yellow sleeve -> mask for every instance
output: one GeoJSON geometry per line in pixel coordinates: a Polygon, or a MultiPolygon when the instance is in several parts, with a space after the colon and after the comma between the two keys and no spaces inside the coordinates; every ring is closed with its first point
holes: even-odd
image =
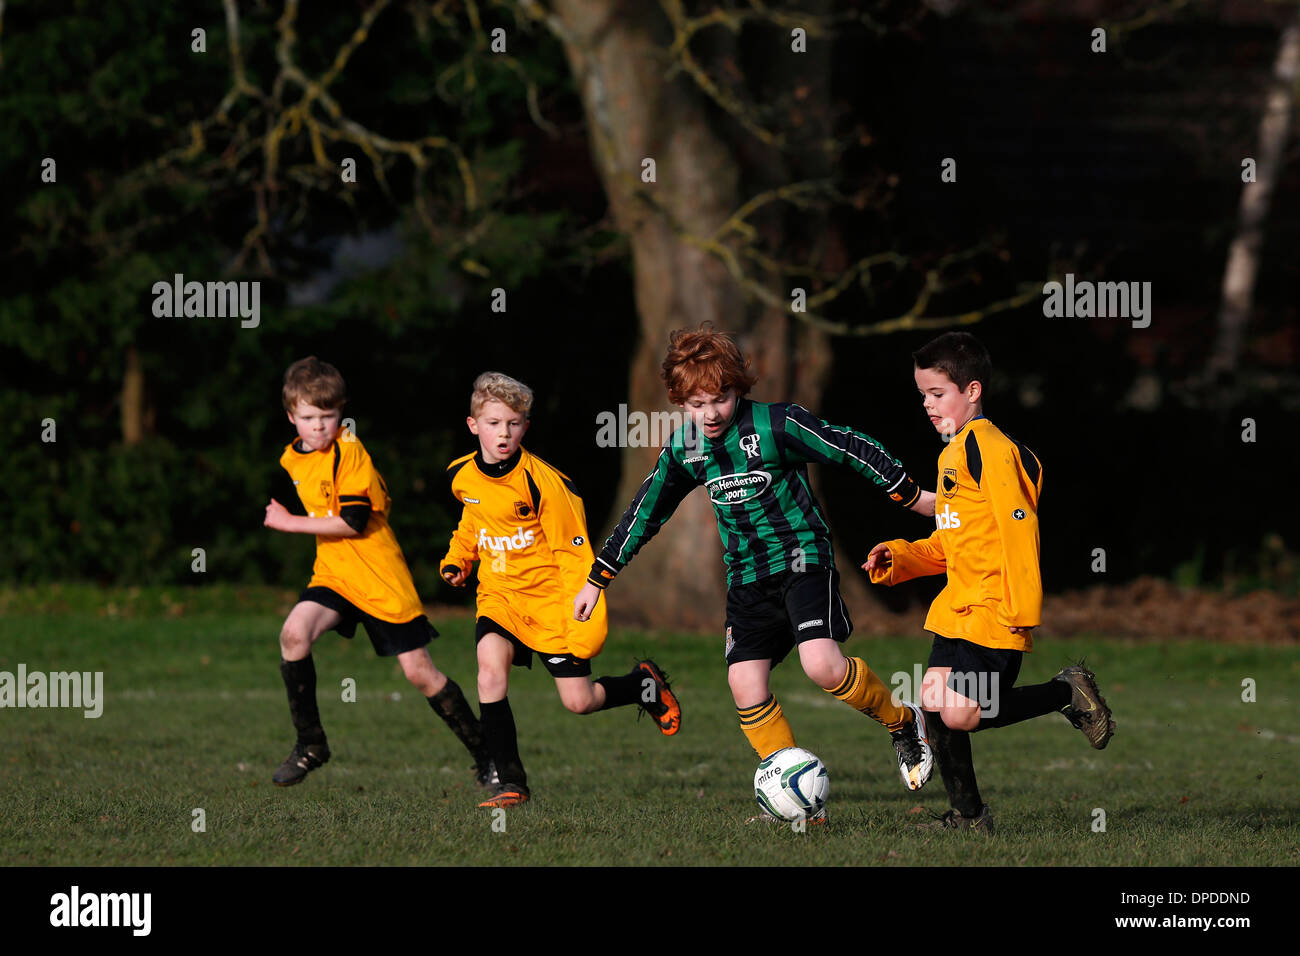
{"type": "MultiPolygon", "coordinates": [[[[535,469],[541,497],[538,519],[555,559],[565,600],[571,600],[585,585],[594,557],[588,536],[583,502],[565,476],[548,466],[535,469]]],[[[570,607],[561,608],[567,644],[571,653],[586,660],[596,656],[603,647],[608,631],[607,602],[600,601],[587,622],[574,621],[570,607]]]]}
{"type": "Polygon", "coordinates": [[[341,507],[351,504],[364,504],[376,513],[386,513],[388,505],[387,489],[378,471],[374,466],[371,457],[356,437],[342,432],[337,439],[338,459],[334,475],[335,491],[341,507]]]}
{"type": "Polygon", "coordinates": [[[885,542],[891,553],[892,559],[890,567],[869,571],[871,583],[892,586],[917,577],[946,573],[946,557],[937,529],[929,538],[913,542],[902,539],[895,539],[885,542]]]}
{"type": "Polygon", "coordinates": [[[473,564],[478,559],[477,534],[467,508],[462,508],[461,519],[450,540],[447,554],[439,564],[439,570],[450,564],[459,567],[465,574],[469,574],[473,564]]]}
{"type": "Polygon", "coordinates": [[[1008,443],[985,467],[983,482],[998,530],[1003,591],[997,617],[1003,626],[1034,627],[1040,625],[1043,596],[1039,558],[1040,537],[1036,510],[1037,492],[1024,487],[1024,475],[1008,443]]]}

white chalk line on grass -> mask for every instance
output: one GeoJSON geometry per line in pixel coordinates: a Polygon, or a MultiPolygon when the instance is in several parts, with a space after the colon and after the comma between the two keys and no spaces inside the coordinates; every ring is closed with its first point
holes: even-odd
{"type": "MultiPolygon", "coordinates": [[[[275,690],[249,690],[243,691],[191,690],[177,691],[149,689],[143,690],[129,689],[105,693],[106,699],[144,700],[167,699],[196,700],[233,700],[237,699],[252,700],[283,700],[286,694],[282,688],[275,690]]],[[[357,696],[358,700],[368,699],[397,701],[403,699],[401,692],[372,692],[358,692],[357,696]]],[[[410,696],[414,698],[414,692],[410,696]]]]}

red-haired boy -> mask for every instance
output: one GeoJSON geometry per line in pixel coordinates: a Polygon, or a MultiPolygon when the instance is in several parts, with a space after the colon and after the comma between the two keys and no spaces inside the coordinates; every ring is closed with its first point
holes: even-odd
{"type": "Polygon", "coordinates": [[[851,428],[829,425],[795,403],[759,403],[745,397],[756,380],[736,344],[723,332],[674,330],[662,370],[670,401],[685,408],[690,421],[675,432],[593,564],[588,581],[573,601],[575,618],[585,620],[597,605],[601,592],[656,533],[690,491],[703,484],[708,490],[724,547],[728,578],[725,660],[742,730],[760,759],[796,744],[790,725],[768,687],[770,671],[797,645],[803,671],[822,689],[885,726],[892,735],[902,778],[909,789],[918,790],[930,777],[932,762],[922,712],[915,705],[894,703],[889,689],[861,658],[845,658],[839,645],[852,633],[852,623],[839,593],[829,528],[808,481],[807,462],[843,464],[862,474],[898,503],[924,515],[933,514],[934,493],[923,491],[877,441],[851,428]]]}

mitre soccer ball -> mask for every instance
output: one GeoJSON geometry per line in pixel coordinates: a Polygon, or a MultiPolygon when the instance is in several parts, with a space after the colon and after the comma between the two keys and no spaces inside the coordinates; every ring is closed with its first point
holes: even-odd
{"type": "Polygon", "coordinates": [[[780,819],[793,821],[811,817],[824,807],[829,793],[829,779],[826,767],[815,754],[798,747],[781,749],[761,762],[756,771],[754,782],[755,796],[762,810],[780,819]]]}

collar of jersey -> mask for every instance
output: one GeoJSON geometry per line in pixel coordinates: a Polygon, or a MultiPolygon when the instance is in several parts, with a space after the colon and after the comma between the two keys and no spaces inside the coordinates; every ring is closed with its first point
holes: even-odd
{"type": "Polygon", "coordinates": [[[522,455],[522,447],[521,445],[511,457],[503,461],[495,463],[487,463],[483,457],[481,448],[474,455],[475,464],[484,475],[491,478],[501,478],[507,475],[518,465],[522,455]]]}
{"type": "MultiPolygon", "coordinates": [[[[306,451],[301,445],[301,438],[293,440],[291,447],[294,452],[303,455],[308,455],[316,453],[315,451],[306,451]]],[[[333,441],[331,445],[324,449],[320,449],[316,451],[327,451],[333,447],[333,441]]]]}

